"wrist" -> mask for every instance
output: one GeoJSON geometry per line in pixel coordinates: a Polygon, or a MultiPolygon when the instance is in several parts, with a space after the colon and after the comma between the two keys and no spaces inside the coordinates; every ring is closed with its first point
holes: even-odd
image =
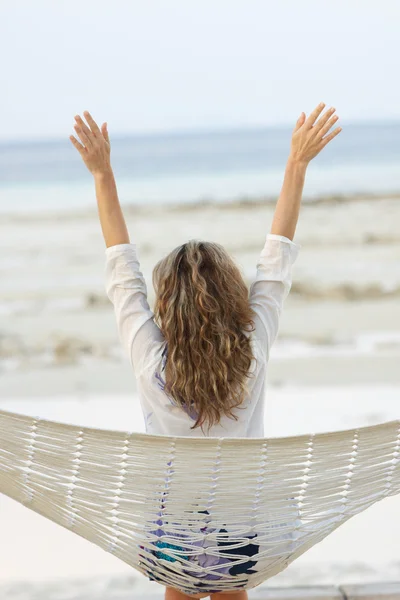
{"type": "Polygon", "coordinates": [[[288,166],[292,166],[296,168],[306,170],[308,166],[308,161],[299,158],[292,154],[290,154],[287,162],[288,166]]]}
{"type": "Polygon", "coordinates": [[[113,177],[113,171],[111,165],[108,166],[103,168],[97,171],[93,172],[92,173],[93,176],[95,180],[99,180],[99,181],[107,179],[111,177],[113,177]]]}

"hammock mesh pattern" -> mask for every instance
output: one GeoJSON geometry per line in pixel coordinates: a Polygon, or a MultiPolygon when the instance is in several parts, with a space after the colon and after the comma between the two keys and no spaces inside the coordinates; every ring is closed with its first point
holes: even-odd
{"type": "Polygon", "coordinates": [[[193,594],[252,588],[285,569],[290,563],[349,519],[385,497],[400,493],[400,420],[349,430],[280,438],[252,439],[174,437],[87,428],[0,411],[0,492],[99,546],[159,583],[193,594]]]}

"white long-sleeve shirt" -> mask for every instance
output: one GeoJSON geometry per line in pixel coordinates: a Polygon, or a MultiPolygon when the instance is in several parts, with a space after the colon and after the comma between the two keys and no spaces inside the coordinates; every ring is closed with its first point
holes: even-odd
{"type": "Polygon", "coordinates": [[[203,431],[201,427],[190,429],[197,416],[182,410],[164,391],[165,380],[163,371],[167,357],[167,345],[160,329],[154,321],[154,314],[148,305],[146,284],[140,268],[136,243],[120,244],[106,248],[106,292],[114,307],[119,337],[134,370],[147,433],[199,437],[264,437],[264,408],[266,373],[270,350],[278,334],[280,316],[284,301],[289,293],[292,283],[292,267],[302,246],[283,236],[268,234],[257,265],[256,278],[250,287],[249,302],[255,313],[255,331],[249,333],[254,355],[250,372],[255,376],[248,379],[248,392],[241,409],[234,409],[238,421],[223,415],[219,424],[203,431]]]}

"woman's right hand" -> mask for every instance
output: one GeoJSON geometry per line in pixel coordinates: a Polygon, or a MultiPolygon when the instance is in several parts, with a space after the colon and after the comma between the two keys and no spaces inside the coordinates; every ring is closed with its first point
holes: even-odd
{"type": "Polygon", "coordinates": [[[342,127],[338,127],[331,133],[326,135],[329,130],[337,121],[338,117],[334,116],[335,108],[331,108],[322,116],[318,119],[326,104],[320,103],[314,110],[306,120],[304,112],[302,112],[293,131],[291,143],[290,156],[291,159],[301,163],[307,164],[335,137],[342,131],[342,127]]]}

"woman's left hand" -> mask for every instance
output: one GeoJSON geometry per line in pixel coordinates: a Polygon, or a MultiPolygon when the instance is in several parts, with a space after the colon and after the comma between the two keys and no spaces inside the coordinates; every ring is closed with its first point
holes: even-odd
{"type": "Polygon", "coordinates": [[[110,143],[107,128],[107,123],[103,123],[100,129],[88,111],[84,111],[84,115],[89,125],[89,128],[79,115],[75,115],[76,124],[74,128],[82,143],[81,145],[74,136],[70,135],[70,140],[79,152],[86,166],[93,175],[95,175],[109,171],[111,169],[110,156],[110,143]]]}

